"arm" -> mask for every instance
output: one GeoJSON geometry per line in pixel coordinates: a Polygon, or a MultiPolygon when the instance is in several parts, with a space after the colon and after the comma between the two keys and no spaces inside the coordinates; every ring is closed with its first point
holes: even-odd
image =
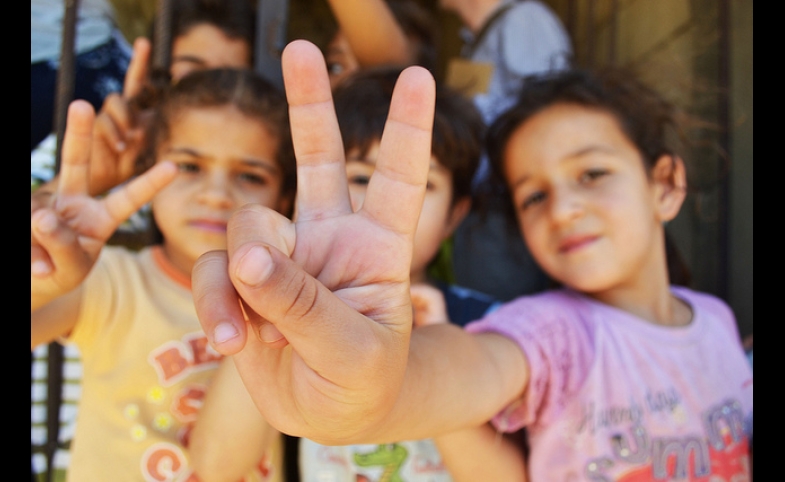
{"type": "Polygon", "coordinates": [[[63,141],[61,175],[57,188],[48,206],[40,206],[31,212],[31,346],[36,346],[68,332],[74,325],[79,309],[80,287],[96,261],[102,247],[120,223],[150,200],[154,194],[174,178],[177,168],[171,163],[161,163],[121,189],[102,199],[94,199],[88,195],[88,175],[94,114],[91,106],[83,101],[75,101],[69,107],[66,130],[63,141]]]}
{"type": "Polygon", "coordinates": [[[408,41],[404,32],[384,0],[328,0],[340,28],[350,45],[355,56],[363,67],[390,64],[400,64],[407,65],[411,63],[408,50],[408,41]]]}
{"type": "Polygon", "coordinates": [[[241,380],[231,357],[227,357],[222,362],[211,382],[189,439],[189,448],[192,467],[201,481],[207,482],[218,481],[234,482],[242,479],[258,463],[280,433],[268,425],[255,406],[241,380]]]}
{"type": "Polygon", "coordinates": [[[484,424],[478,427],[465,429],[434,438],[435,443],[446,467],[455,482],[473,482],[479,480],[494,480],[510,482],[527,482],[527,477],[524,453],[518,441],[511,437],[497,432],[488,424],[484,424]]]}

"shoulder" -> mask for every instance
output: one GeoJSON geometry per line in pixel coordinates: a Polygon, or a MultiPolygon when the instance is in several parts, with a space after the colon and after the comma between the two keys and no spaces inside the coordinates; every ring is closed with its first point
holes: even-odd
{"type": "Polygon", "coordinates": [[[735,316],[729,305],[721,299],[711,294],[696,291],[684,287],[672,286],[672,293],[687,303],[693,311],[693,315],[694,319],[705,319],[709,324],[714,325],[718,324],[738,338],[739,334],[735,316]]]}
{"type": "Polygon", "coordinates": [[[521,297],[503,305],[476,323],[468,324],[467,329],[476,332],[491,331],[513,338],[521,344],[555,344],[560,345],[577,343],[582,345],[587,342],[591,343],[595,327],[583,296],[570,290],[551,290],[539,294],[521,297]]]}

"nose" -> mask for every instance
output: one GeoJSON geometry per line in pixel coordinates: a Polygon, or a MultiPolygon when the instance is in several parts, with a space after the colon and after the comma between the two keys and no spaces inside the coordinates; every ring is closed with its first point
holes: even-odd
{"type": "Polygon", "coordinates": [[[552,221],[558,224],[566,224],[580,217],[584,212],[584,201],[581,195],[573,189],[568,186],[554,187],[550,195],[549,204],[552,221]]]}
{"type": "Polygon", "coordinates": [[[205,205],[218,209],[229,209],[233,207],[234,203],[234,199],[231,190],[230,181],[227,174],[219,171],[212,171],[205,174],[204,179],[198,194],[198,200],[205,205]]]}

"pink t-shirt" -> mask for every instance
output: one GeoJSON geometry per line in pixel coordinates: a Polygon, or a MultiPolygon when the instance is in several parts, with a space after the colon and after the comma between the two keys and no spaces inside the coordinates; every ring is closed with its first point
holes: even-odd
{"type": "Polygon", "coordinates": [[[749,474],[748,445],[752,430],[752,373],[742,349],[734,318],[729,308],[717,298],[674,286],[672,292],[693,307],[693,321],[686,327],[661,327],[567,289],[516,299],[483,319],[466,326],[469,332],[495,332],[511,338],[520,346],[530,363],[531,377],[525,394],[501,412],[492,420],[499,430],[514,431],[526,425],[531,449],[528,465],[531,481],[636,481],[673,480],[696,481],[735,480],[749,474]]]}

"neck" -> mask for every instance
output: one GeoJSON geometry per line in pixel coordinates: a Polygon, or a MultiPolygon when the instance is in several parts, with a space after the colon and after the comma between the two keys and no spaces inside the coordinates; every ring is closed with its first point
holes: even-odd
{"type": "Polygon", "coordinates": [[[478,0],[467,3],[461,7],[457,8],[457,13],[466,27],[473,33],[477,34],[482,28],[501,2],[501,0],[478,0]]]}
{"type": "Polygon", "coordinates": [[[671,293],[664,248],[659,242],[652,248],[660,255],[649,257],[648,266],[639,266],[635,279],[607,290],[586,294],[603,303],[625,311],[651,323],[664,326],[686,326],[692,321],[692,312],[690,307],[671,293]]]}

